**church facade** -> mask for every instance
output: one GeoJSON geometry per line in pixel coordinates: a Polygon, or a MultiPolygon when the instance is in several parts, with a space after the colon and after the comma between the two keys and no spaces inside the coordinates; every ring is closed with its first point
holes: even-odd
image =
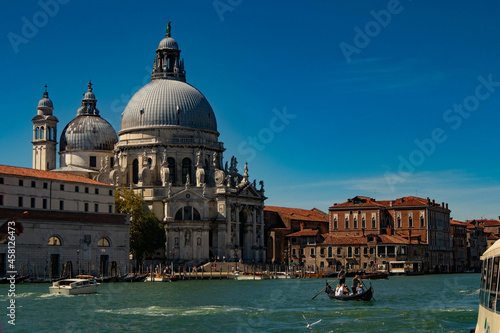
{"type": "MultiPolygon", "coordinates": [[[[265,260],[264,219],[263,209],[265,198],[263,181],[250,181],[248,165],[239,166],[235,156],[225,163],[223,156],[225,149],[223,143],[218,141],[219,134],[215,114],[206,98],[197,89],[186,82],[186,73],[177,42],[172,38],[169,23],[166,35],[160,42],[157,48],[150,82],[140,89],[131,99],[122,114],[120,128],[117,139],[114,131],[99,114],[90,82],[76,118],[67,126],[61,135],[60,156],[60,168],[53,171],[78,174],[119,187],[124,186],[142,195],[149,209],[163,222],[166,234],[165,255],[167,260],[194,264],[216,258],[260,262],[265,260]]],[[[56,150],[53,142],[37,140],[37,149],[43,152],[56,150]]],[[[56,154],[36,155],[41,159],[55,159],[56,154]]],[[[54,161],[43,165],[56,167],[54,161]]],[[[37,123],[33,119],[35,136],[37,123]]],[[[34,161],[34,167],[43,164],[34,161]]]]}

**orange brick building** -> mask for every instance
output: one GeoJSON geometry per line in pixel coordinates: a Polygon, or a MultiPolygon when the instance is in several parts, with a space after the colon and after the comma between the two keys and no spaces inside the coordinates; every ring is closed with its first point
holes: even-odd
{"type": "Polygon", "coordinates": [[[318,209],[314,208],[310,210],[303,209],[269,206],[264,207],[264,217],[266,233],[266,249],[267,257],[265,261],[275,263],[287,263],[291,261],[291,251],[288,240],[287,235],[307,229],[312,230],[317,234],[326,234],[328,231],[328,214],[318,209]]]}
{"type": "MultiPolygon", "coordinates": [[[[372,198],[360,196],[356,196],[346,202],[332,205],[329,209],[329,234],[338,237],[366,237],[370,235],[394,235],[406,239],[409,243],[417,245],[425,245],[425,250],[414,248],[407,259],[409,264],[414,265],[417,261],[421,270],[435,272],[451,271],[453,264],[453,250],[450,233],[450,211],[445,203],[440,204],[430,200],[411,196],[390,200],[378,201],[372,198]]],[[[405,261],[398,260],[395,256],[387,259],[389,261],[398,261],[397,265],[407,265],[405,261]]]]}

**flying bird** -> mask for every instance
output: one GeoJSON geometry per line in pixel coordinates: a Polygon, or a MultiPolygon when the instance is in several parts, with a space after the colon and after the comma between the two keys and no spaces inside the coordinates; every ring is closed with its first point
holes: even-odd
{"type": "Polygon", "coordinates": [[[313,323],[309,324],[305,316],[304,315],[303,313],[303,317],[306,322],[307,325],[306,326],[307,328],[312,329],[312,326],[322,321],[322,319],[319,320],[313,323]]]}

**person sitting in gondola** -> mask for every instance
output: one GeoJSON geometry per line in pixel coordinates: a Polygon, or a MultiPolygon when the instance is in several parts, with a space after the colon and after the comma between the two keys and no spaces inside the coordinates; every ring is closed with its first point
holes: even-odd
{"type": "Polygon", "coordinates": [[[338,284],[335,290],[335,291],[334,295],[336,296],[340,296],[341,294],[341,286],[342,285],[338,284]]]}
{"type": "Polygon", "coordinates": [[[362,283],[359,283],[356,289],[357,294],[363,293],[364,291],[362,283]]]}
{"type": "Polygon", "coordinates": [[[348,286],[347,288],[347,284],[346,286],[344,283],[343,288],[342,296],[349,296],[350,292],[348,286]]]}

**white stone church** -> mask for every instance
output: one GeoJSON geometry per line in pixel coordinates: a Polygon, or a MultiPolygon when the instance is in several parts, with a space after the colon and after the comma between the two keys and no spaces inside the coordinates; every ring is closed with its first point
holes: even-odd
{"type": "Polygon", "coordinates": [[[60,167],[56,169],[56,129],[58,120],[53,114],[53,105],[46,91],[38,106],[38,114],[33,119],[33,168],[80,175],[108,184],[130,188],[143,196],[149,208],[164,224],[166,236],[166,260],[194,264],[214,258],[261,262],[265,260],[263,207],[265,199],[263,182],[249,181],[248,165],[241,166],[233,156],[229,163],[223,159],[224,145],[218,141],[219,134],[215,114],[206,98],[197,89],[186,82],[186,73],[177,42],[172,38],[169,23],[166,35],[158,45],[150,82],[140,89],[131,99],[121,115],[121,125],[117,135],[111,125],[102,118],[96,106],[97,100],[90,82],[76,116],[62,131],[60,139],[60,167]]]}

